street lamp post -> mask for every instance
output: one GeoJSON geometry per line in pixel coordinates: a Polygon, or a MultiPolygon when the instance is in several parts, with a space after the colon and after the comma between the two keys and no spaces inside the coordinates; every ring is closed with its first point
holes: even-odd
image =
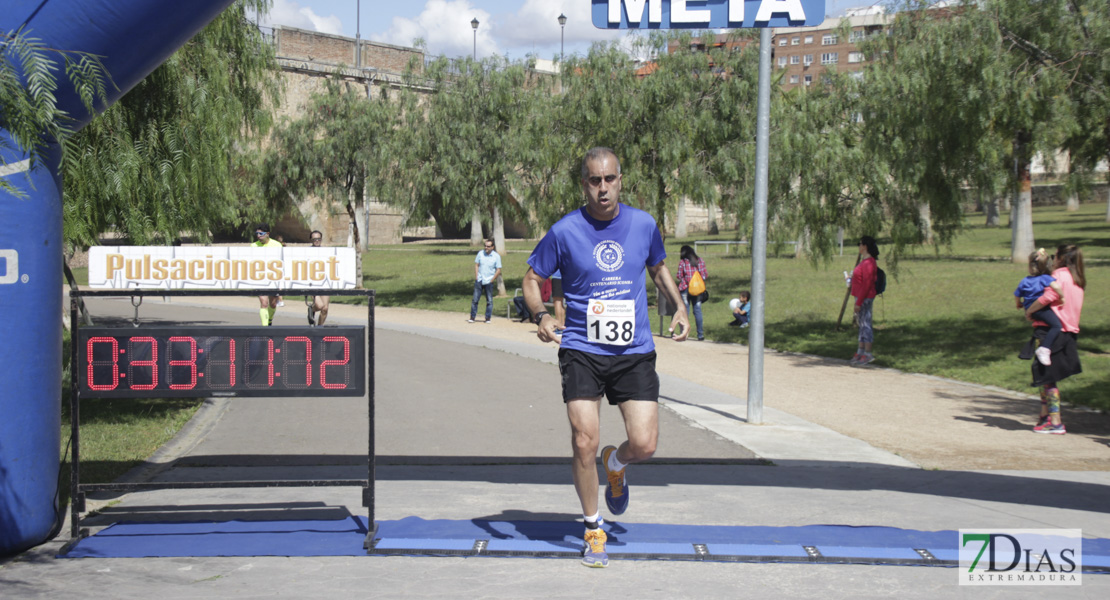
{"type": "Polygon", "coordinates": [[[476,33],[479,26],[479,22],[477,18],[474,18],[470,23],[474,32],[474,44],[473,57],[476,62],[476,33]]]}
{"type": "Polygon", "coordinates": [[[565,26],[567,19],[566,15],[561,13],[558,18],[559,23],[561,28],[561,40],[560,53],[559,58],[561,63],[563,58],[565,37],[565,26]]]}

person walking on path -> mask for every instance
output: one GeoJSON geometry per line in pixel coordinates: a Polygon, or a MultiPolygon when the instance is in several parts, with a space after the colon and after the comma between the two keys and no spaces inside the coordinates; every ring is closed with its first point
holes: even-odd
{"type": "MultiPolygon", "coordinates": [[[[262,326],[268,326],[272,325],[274,316],[276,312],[280,298],[279,296],[260,295],[258,298],[260,302],[260,310],[259,312],[262,326]]],[[[266,248],[281,248],[282,244],[278,241],[270,237],[270,226],[266,223],[257,223],[255,230],[255,234],[256,240],[251,244],[253,247],[266,248]]]]}
{"type": "Polygon", "coordinates": [[[857,353],[851,358],[849,365],[857,366],[867,365],[874,360],[873,351],[874,334],[872,325],[873,309],[873,301],[876,296],[877,262],[879,251],[876,240],[870,236],[862,236],[859,245],[859,255],[867,256],[856,265],[851,276],[851,295],[857,299],[854,305],[854,318],[859,328],[857,353]]]}
{"type": "Polygon", "coordinates": [[[677,269],[678,288],[680,292],[688,314],[691,314],[691,306],[696,325],[697,340],[704,341],[703,319],[701,303],[707,298],[707,292],[702,292],[695,295],[690,294],[689,287],[695,273],[699,274],[703,282],[707,282],[708,277],[704,260],[697,256],[693,248],[688,245],[683,245],[680,250],[680,259],[677,269]]]}
{"type": "Polygon", "coordinates": [[[1051,287],[1045,288],[1042,296],[1026,308],[1026,318],[1034,322],[1036,336],[1043,337],[1049,329],[1048,324],[1036,320],[1034,315],[1047,306],[1058,317],[1062,327],[1062,332],[1051,346],[1050,364],[1032,361],[1032,385],[1040,388],[1041,404],[1039,419],[1033,431],[1040,433],[1061,435],[1067,433],[1060,414],[1060,393],[1056,383],[1068,377],[1082,372],[1077,346],[1081,313],[1084,300],[1085,276],[1081,249],[1076,244],[1059,245],[1055,255],[1053,276],[1063,289],[1063,296],[1051,287]],[[1064,296],[1068,300],[1063,303],[1064,296]]]}
{"type": "MultiPolygon", "coordinates": [[[[311,301],[308,307],[308,321],[309,325],[318,326],[323,326],[327,318],[330,305],[330,296],[322,295],[312,296],[311,301]]],[[[310,235],[310,241],[313,248],[321,248],[323,233],[315,229],[310,235]]]]}
{"type": "Polygon", "coordinates": [[[619,516],[628,506],[629,492],[625,475],[626,465],[646,461],[655,453],[658,437],[658,408],[659,380],[655,367],[656,357],[647,302],[645,272],[677,308],[670,325],[674,341],[685,341],[690,326],[674,281],[664,263],[666,254],[655,219],[648,213],[620,203],[621,175],[618,159],[610,148],[593,148],[582,159],[581,178],[586,204],[555,223],[530,255],[522,289],[542,342],[558,342],[562,392],[572,433],[572,471],[575,488],[581,504],[585,528],[582,564],[592,567],[607,567],[606,536],[598,507],[597,453],[600,441],[600,408],[602,395],[620,408],[628,438],[617,447],[607,445],[600,456],[609,482],[604,493],[609,512],[619,516]],[[557,320],[544,310],[539,284],[557,271],[561,271],[566,302],[566,327],[560,336],[556,331],[557,320]]]}
{"type": "Polygon", "coordinates": [[[486,300],[485,323],[490,323],[492,316],[493,283],[501,274],[502,263],[500,255],[494,250],[494,240],[484,240],[484,249],[478,252],[474,264],[475,279],[469,323],[475,323],[480,297],[484,294],[486,300]]]}

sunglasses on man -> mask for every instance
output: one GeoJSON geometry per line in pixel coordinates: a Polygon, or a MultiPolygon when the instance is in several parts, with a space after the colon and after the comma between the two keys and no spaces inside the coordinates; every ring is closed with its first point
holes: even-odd
{"type": "Polygon", "coordinates": [[[259,237],[263,237],[269,235],[269,232],[260,231],[256,231],[256,236],[259,237]]]}

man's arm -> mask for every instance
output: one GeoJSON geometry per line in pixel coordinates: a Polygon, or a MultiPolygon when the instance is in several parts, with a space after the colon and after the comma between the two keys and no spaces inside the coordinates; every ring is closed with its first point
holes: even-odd
{"type": "Polygon", "coordinates": [[[687,338],[689,331],[689,324],[685,306],[673,278],[662,260],[656,265],[648,267],[648,271],[656,285],[663,293],[669,303],[676,307],[676,311],[672,319],[670,330],[675,341],[683,341],[687,338]],[[675,333],[676,325],[680,331],[675,333]]]}
{"type": "Polygon", "coordinates": [[[499,266],[496,270],[494,275],[491,281],[497,281],[503,272],[499,266]]]}
{"type": "Polygon", "coordinates": [[[522,286],[527,308],[533,316],[544,312],[542,319],[538,324],[537,337],[544,342],[558,341],[560,337],[555,334],[556,319],[546,312],[541,293],[541,285],[544,280],[530,267],[523,280],[522,286]]]}
{"type": "Polygon", "coordinates": [[[474,279],[477,280],[479,279],[479,263],[475,261],[474,268],[474,279]]]}

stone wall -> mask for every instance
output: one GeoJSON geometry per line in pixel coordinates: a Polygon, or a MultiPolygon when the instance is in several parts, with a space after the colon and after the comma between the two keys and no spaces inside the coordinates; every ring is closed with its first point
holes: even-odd
{"type": "MultiPolygon", "coordinates": [[[[373,97],[384,87],[389,98],[391,91],[403,85],[402,72],[412,63],[422,72],[424,55],[421,50],[361,40],[362,54],[361,68],[355,69],[355,39],[288,27],[279,26],[274,29],[275,52],[282,70],[285,95],[284,104],[274,113],[277,120],[296,118],[301,114],[313,94],[324,90],[328,78],[338,74],[350,85],[362,86],[373,97]]],[[[315,198],[302,198],[297,204],[299,214],[287,215],[274,224],[275,230],[292,243],[307,243],[309,231],[321,230],[326,245],[346,245],[350,236],[350,219],[343,207],[326,204],[315,198]]],[[[358,216],[363,244],[392,244],[401,242],[403,214],[384,203],[371,202],[367,212],[358,216]]]]}
{"type": "MultiPolygon", "coordinates": [[[[1033,196],[1032,201],[1034,206],[1041,206],[1064,205],[1067,199],[1063,192],[1063,185],[1034,185],[1032,189],[1033,196]]],[[[1107,203],[1107,194],[1110,189],[1110,184],[1095,184],[1088,194],[1080,194],[1080,203],[1107,203]]]]}
{"type": "Polygon", "coordinates": [[[402,73],[413,63],[419,73],[423,71],[424,54],[420,49],[398,46],[365,40],[358,41],[362,48],[361,64],[356,59],[356,41],[348,37],[304,30],[285,26],[275,26],[274,31],[275,52],[278,58],[336,66],[356,67],[392,73],[402,73]]]}

